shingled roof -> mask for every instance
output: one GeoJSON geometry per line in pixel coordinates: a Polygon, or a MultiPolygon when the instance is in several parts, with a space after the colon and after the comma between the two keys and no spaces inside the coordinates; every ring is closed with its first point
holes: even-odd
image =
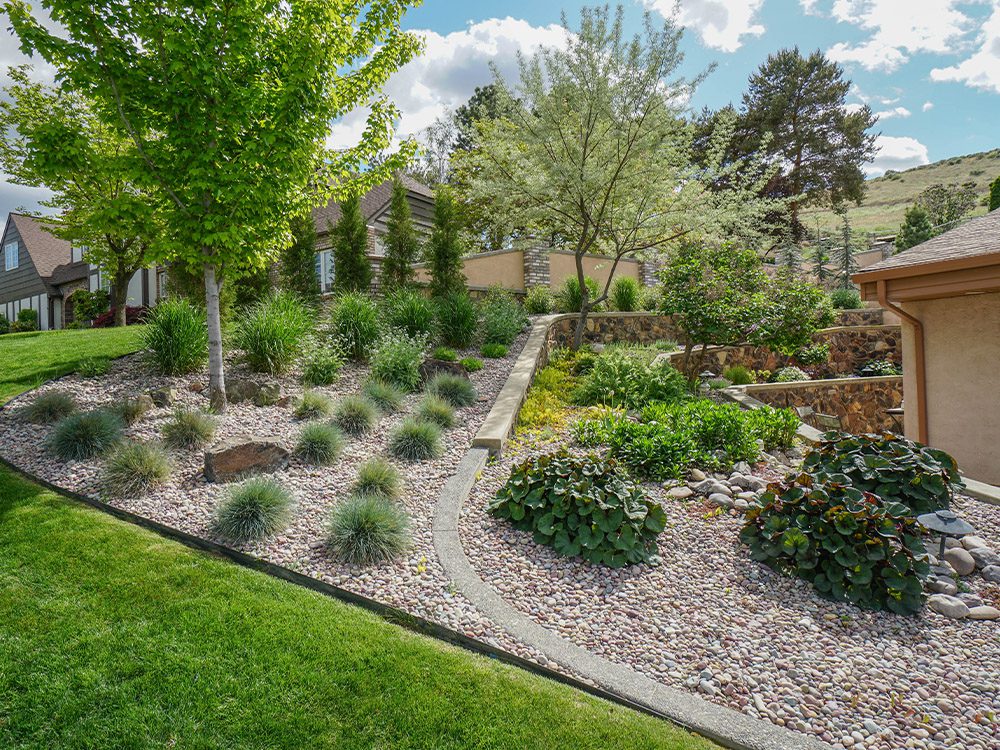
{"type": "Polygon", "coordinates": [[[17,213],[10,213],[10,219],[16,228],[38,274],[44,279],[50,278],[57,267],[70,263],[71,259],[71,243],[57,237],[49,232],[46,228],[53,226],[37,218],[17,213]]]}
{"type": "MultiPolygon", "coordinates": [[[[390,179],[376,186],[361,197],[360,205],[362,215],[367,223],[389,204],[392,194],[392,180],[390,179]]],[[[341,218],[341,212],[339,204],[336,200],[331,200],[327,205],[313,210],[312,214],[317,234],[326,234],[329,225],[335,224],[341,218]]],[[[400,178],[409,191],[430,198],[434,198],[432,189],[405,174],[398,174],[400,178]]]]}

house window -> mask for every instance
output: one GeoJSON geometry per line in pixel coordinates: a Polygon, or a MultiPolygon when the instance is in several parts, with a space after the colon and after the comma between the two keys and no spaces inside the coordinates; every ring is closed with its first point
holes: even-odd
{"type": "Polygon", "coordinates": [[[334,280],[333,256],[331,250],[326,250],[316,254],[316,269],[320,284],[321,291],[325,293],[331,291],[334,280]]]}
{"type": "Polygon", "coordinates": [[[86,247],[73,245],[71,248],[71,262],[78,262],[82,261],[84,252],[86,251],[86,247]]]}
{"type": "Polygon", "coordinates": [[[5,270],[9,271],[15,269],[19,266],[19,245],[16,241],[5,245],[4,250],[5,270]]]}

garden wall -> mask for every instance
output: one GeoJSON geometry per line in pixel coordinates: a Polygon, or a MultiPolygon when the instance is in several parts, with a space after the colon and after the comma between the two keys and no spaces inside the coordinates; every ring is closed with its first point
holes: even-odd
{"type": "Polygon", "coordinates": [[[838,327],[853,326],[872,326],[883,325],[885,322],[882,308],[869,308],[840,309],[835,311],[834,325],[838,327]]]}
{"type": "MultiPolygon", "coordinates": [[[[607,344],[615,342],[624,342],[642,344],[650,344],[663,340],[677,341],[678,333],[671,316],[657,315],[649,313],[615,313],[597,313],[589,315],[583,342],[589,344],[607,344]]],[[[549,328],[547,335],[547,348],[551,350],[559,347],[568,346],[572,343],[578,319],[576,314],[557,317],[549,328]]]]}
{"type": "Polygon", "coordinates": [[[902,376],[886,376],[867,378],[847,378],[787,383],[773,383],[743,386],[737,388],[754,399],[768,405],[776,407],[811,407],[814,412],[840,417],[842,429],[850,432],[861,433],[887,429],[900,432],[899,424],[885,410],[901,407],[903,399],[902,376]]]}

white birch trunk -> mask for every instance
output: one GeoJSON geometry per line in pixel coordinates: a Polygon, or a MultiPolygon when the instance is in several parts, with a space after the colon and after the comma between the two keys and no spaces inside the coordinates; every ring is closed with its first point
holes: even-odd
{"type": "Polygon", "coordinates": [[[209,352],[209,395],[211,408],[216,413],[222,413],[226,411],[227,402],[225,386],[220,311],[220,294],[221,282],[217,281],[215,265],[207,264],[204,271],[209,352]]]}

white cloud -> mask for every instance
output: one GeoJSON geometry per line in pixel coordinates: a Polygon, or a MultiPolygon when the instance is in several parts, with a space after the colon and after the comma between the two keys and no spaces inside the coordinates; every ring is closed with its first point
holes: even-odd
{"type": "Polygon", "coordinates": [[[925,112],[929,111],[934,108],[934,103],[931,101],[925,101],[921,108],[922,111],[925,112]]]}
{"type": "Polygon", "coordinates": [[[876,139],[876,145],[880,150],[873,161],[864,168],[869,177],[880,176],[888,170],[903,170],[929,163],[928,151],[926,146],[914,138],[879,135],[876,139]]]}
{"type": "Polygon", "coordinates": [[[764,0],[676,0],[644,0],[646,6],[665,17],[673,17],[675,9],[679,9],[679,19],[682,24],[695,30],[706,46],[728,52],[734,52],[742,46],[744,36],[760,36],[766,31],[765,27],[757,21],[757,16],[764,0]]]}
{"type": "Polygon", "coordinates": [[[875,113],[879,120],[884,120],[894,118],[896,117],[903,118],[909,117],[912,113],[906,107],[898,106],[889,110],[881,111],[875,113]]]}
{"type": "MultiPolygon", "coordinates": [[[[565,30],[560,25],[534,26],[523,20],[507,17],[490,19],[469,25],[466,29],[442,35],[432,31],[417,31],[426,40],[423,54],[403,67],[392,76],[384,91],[400,109],[401,115],[398,131],[401,136],[413,135],[424,129],[448,109],[452,109],[468,100],[476,87],[492,82],[491,63],[509,80],[518,74],[517,53],[531,54],[541,46],[559,46],[566,42],[565,30]]],[[[357,142],[365,124],[366,110],[356,110],[335,125],[327,142],[333,147],[344,147],[357,142]]]]}
{"type": "Polygon", "coordinates": [[[972,87],[994,92],[1000,94],[1000,4],[996,4],[990,17],[982,26],[977,38],[978,49],[970,56],[958,64],[950,67],[932,69],[930,75],[933,81],[958,81],[972,87]]]}

